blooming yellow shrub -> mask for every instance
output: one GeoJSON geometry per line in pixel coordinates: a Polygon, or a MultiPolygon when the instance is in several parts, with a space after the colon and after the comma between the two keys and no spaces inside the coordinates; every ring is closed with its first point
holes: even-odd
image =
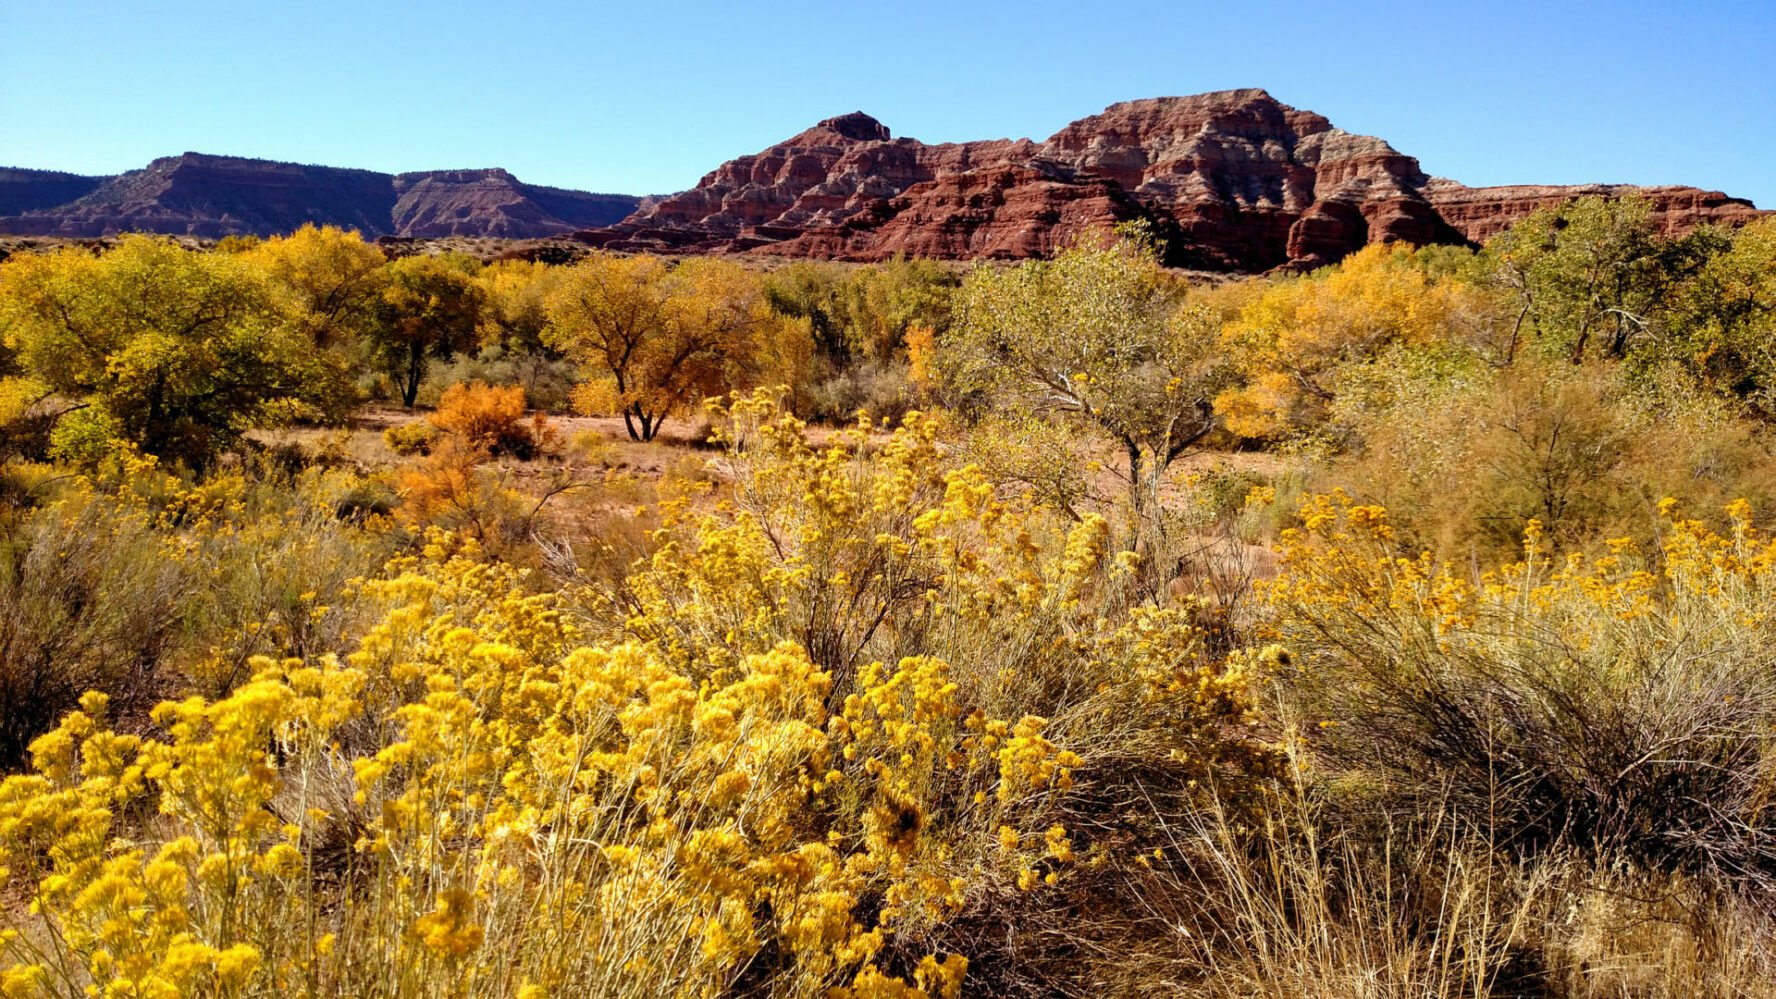
{"type": "Polygon", "coordinates": [[[1765,734],[1776,721],[1776,683],[1766,664],[1776,584],[1776,541],[1753,525],[1747,503],[1728,505],[1725,534],[1678,514],[1673,500],[1661,504],[1661,551],[1645,554],[1629,539],[1610,540],[1597,552],[1554,553],[1537,523],[1531,522],[1520,561],[1483,571],[1400,552],[1385,510],[1335,495],[1310,497],[1301,510],[1302,526],[1283,534],[1283,573],[1268,587],[1280,636],[1296,655],[1292,689],[1317,738],[1344,764],[1405,778],[1400,789],[1433,787],[1497,825],[1492,834],[1534,844],[1560,840],[1608,858],[1624,854],[1640,863],[1688,875],[1730,878],[1733,871],[1762,870],[1776,842],[1768,811],[1775,764],[1765,734]]]}
{"type": "MultiPolygon", "coordinates": [[[[104,698],[95,694],[32,747],[37,773],[0,784],[0,834],[14,878],[31,887],[34,911],[79,962],[79,969],[33,954],[14,974],[87,976],[115,994],[182,994],[194,988],[277,987],[338,980],[369,955],[400,953],[403,973],[471,991],[529,981],[546,987],[648,980],[691,995],[721,990],[756,959],[768,938],[785,950],[780,974],[789,993],[815,992],[840,982],[867,996],[889,979],[871,961],[900,921],[953,910],[961,885],[933,877],[918,806],[903,792],[957,765],[950,745],[925,729],[960,717],[941,663],[907,661],[864,682],[838,718],[826,713],[830,679],[787,643],[695,684],[641,645],[569,649],[575,636],[546,598],[522,593],[515,572],[490,566],[440,536],[426,558],[396,563],[397,575],[370,586],[392,609],[354,655],[309,666],[260,660],[256,678],[215,703],[191,698],[156,710],[164,739],[120,735],[104,726],[104,698]],[[318,844],[330,833],[329,807],[351,809],[362,827],[345,879],[359,883],[355,910],[327,917],[312,881],[318,844]],[[847,824],[830,807],[870,774],[894,775],[847,824]],[[119,814],[149,806],[160,813],[150,840],[137,841],[119,814]],[[344,802],[313,793],[316,783],[350,773],[353,792],[344,802]],[[386,725],[387,743],[351,752],[353,728],[386,725]],[[490,933],[526,941],[517,954],[482,947],[490,933]],[[872,891],[890,902],[874,919],[859,908],[872,891]]],[[[951,995],[966,963],[953,956],[916,974],[951,995]]],[[[990,752],[974,760],[990,790],[999,765],[990,752]]],[[[1042,781],[1019,772],[1023,791],[1042,781]]]]}
{"type": "Polygon", "coordinates": [[[1051,899],[1158,824],[1095,805],[1122,780],[1141,779],[1147,796],[1189,795],[1194,776],[1261,772],[1267,751],[1249,734],[1258,661],[1213,662],[1183,610],[1131,606],[1103,518],[1069,521],[1025,502],[1001,502],[975,469],[944,467],[931,425],[916,417],[884,440],[863,429],[817,451],[794,424],[758,400],[727,459],[741,476],[728,506],[671,523],[661,554],[636,569],[616,615],[591,614],[533,586],[524,571],[488,559],[476,538],[431,531],[421,552],[397,558],[357,593],[381,614],[349,653],[250,661],[251,678],[218,694],[163,704],[140,735],[111,728],[100,696],[33,743],[34,772],[0,782],[0,852],[10,890],[31,900],[31,927],[5,941],[8,981],[124,995],[253,992],[487,994],[958,996],[969,961],[958,927],[989,907],[1054,911],[1051,899]]]}

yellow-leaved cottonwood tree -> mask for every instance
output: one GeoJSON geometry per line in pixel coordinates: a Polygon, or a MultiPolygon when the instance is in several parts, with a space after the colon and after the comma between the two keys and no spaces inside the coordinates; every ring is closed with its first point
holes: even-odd
{"type": "Polygon", "coordinates": [[[711,259],[691,259],[672,266],[658,257],[594,254],[570,268],[546,303],[549,324],[543,340],[568,355],[594,376],[575,396],[579,407],[587,411],[612,410],[621,413],[631,439],[652,441],[666,417],[727,389],[754,386],[769,378],[776,360],[805,355],[809,337],[807,321],[786,319],[770,309],[757,276],[739,264],[711,259]]]}
{"type": "Polygon", "coordinates": [[[0,324],[23,369],[46,387],[85,406],[64,431],[72,437],[83,428],[106,438],[123,437],[153,454],[201,465],[235,443],[248,428],[327,412],[335,357],[317,347],[299,312],[260,269],[234,255],[193,252],[163,238],[132,234],[100,257],[78,247],[13,257],[0,267],[0,324]]]}
{"type": "Polygon", "coordinates": [[[474,260],[458,255],[445,254],[437,256],[411,256],[396,261],[387,267],[388,279],[377,305],[372,341],[378,361],[399,387],[404,405],[412,409],[432,359],[447,359],[475,344],[485,294],[474,278],[479,266],[474,260]]]}

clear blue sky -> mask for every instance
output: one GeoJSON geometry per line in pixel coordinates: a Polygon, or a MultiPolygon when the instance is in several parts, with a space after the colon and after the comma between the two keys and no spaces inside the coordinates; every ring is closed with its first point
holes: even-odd
{"type": "Polygon", "coordinates": [[[829,115],[865,109],[898,133],[933,141],[1026,136],[1042,139],[1069,121],[1125,99],[1257,85],[1348,130],[1383,136],[1434,173],[1474,184],[1589,181],[1698,184],[1776,207],[1776,0],[1675,3],[1436,3],[1049,2],[755,3],[433,2],[0,0],[0,164],[110,174],[186,149],[392,171],[499,165],[532,182],[630,194],[683,190],[724,159],[761,148],[829,115]]]}

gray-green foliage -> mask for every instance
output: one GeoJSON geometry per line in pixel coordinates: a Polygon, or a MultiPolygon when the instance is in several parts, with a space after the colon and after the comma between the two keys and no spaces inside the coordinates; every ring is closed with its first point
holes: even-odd
{"type": "Polygon", "coordinates": [[[1636,342],[1654,334],[1668,273],[1661,260],[1661,243],[1652,224],[1649,205],[1643,200],[1587,197],[1532,213],[1493,240],[1486,249],[1496,266],[1495,276],[1515,292],[1520,313],[1519,330],[1550,352],[1578,362],[1593,354],[1619,360],[1625,357],[1636,342]]]}
{"type": "Polygon", "coordinates": [[[1143,240],[1126,238],[1107,246],[1077,245],[1049,260],[1031,261],[1007,269],[982,264],[969,274],[958,294],[954,326],[942,340],[939,363],[945,382],[996,407],[1059,414],[1113,438],[1126,455],[1130,501],[1137,515],[1154,504],[1160,477],[1169,465],[1214,428],[1213,398],[1232,378],[1218,345],[1219,323],[1209,311],[1183,304],[1176,288],[1143,240]]]}

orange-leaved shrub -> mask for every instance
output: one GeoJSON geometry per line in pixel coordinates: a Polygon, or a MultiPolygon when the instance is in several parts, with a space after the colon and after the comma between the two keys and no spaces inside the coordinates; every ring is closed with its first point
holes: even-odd
{"type": "Polygon", "coordinates": [[[445,390],[435,411],[428,415],[428,421],[442,433],[453,436],[470,445],[484,448],[493,456],[509,455],[520,460],[530,459],[554,447],[558,442],[558,435],[545,416],[539,413],[526,420],[526,392],[521,385],[493,386],[480,382],[456,383],[445,390]]]}

